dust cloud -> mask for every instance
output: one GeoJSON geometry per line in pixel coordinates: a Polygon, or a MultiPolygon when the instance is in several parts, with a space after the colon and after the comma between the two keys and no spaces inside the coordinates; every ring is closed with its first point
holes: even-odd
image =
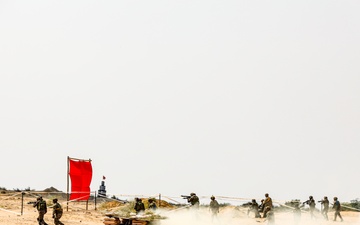
{"type": "Polygon", "coordinates": [[[247,214],[247,208],[227,206],[221,208],[217,216],[213,217],[211,213],[207,207],[201,207],[198,210],[189,208],[185,208],[180,210],[158,212],[162,215],[166,216],[167,219],[161,221],[161,225],[237,225],[241,224],[252,225],[258,224],[275,225],[323,225],[340,223],[345,225],[359,224],[359,212],[343,211],[342,214],[344,221],[340,222],[339,218],[335,223],[333,220],[334,216],[334,212],[329,212],[328,215],[329,220],[325,220],[319,211],[315,214],[316,218],[311,218],[309,213],[305,211],[301,213],[300,219],[296,220],[296,218],[291,210],[287,211],[278,211],[274,210],[274,216],[275,220],[273,224],[265,218],[255,218],[254,213],[247,214]]]}

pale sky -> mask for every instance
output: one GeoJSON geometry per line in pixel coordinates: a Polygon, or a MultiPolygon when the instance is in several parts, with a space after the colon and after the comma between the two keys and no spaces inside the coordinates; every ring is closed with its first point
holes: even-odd
{"type": "Polygon", "coordinates": [[[206,0],[178,1],[32,1],[0,0],[0,147],[2,154],[0,166],[0,187],[42,190],[51,186],[66,192],[67,156],[92,160],[93,170],[92,191],[97,191],[103,175],[107,176],[106,183],[108,195],[150,195],[177,196],[194,192],[201,196],[226,196],[248,198],[262,198],[267,191],[274,200],[306,199],[312,194],[317,201],[324,196],[337,196],[341,202],[359,198],[360,118],[360,4],[359,0],[349,1],[246,1],[236,0],[222,1],[206,0]]]}

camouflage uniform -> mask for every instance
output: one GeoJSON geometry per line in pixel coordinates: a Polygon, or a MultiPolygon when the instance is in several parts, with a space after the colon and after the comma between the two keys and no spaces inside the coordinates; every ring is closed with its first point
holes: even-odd
{"type": "Polygon", "coordinates": [[[145,211],[145,207],[144,204],[141,199],[137,198],[136,197],[136,202],[134,208],[136,212],[136,214],[140,214],[138,213],[145,211]]]}
{"type": "Polygon", "coordinates": [[[335,209],[334,220],[335,222],[337,218],[338,215],[341,220],[342,222],[343,220],[343,219],[340,213],[341,209],[341,205],[339,201],[338,201],[336,197],[334,199],[333,209],[335,209]]]}
{"type": "Polygon", "coordinates": [[[309,205],[309,210],[311,217],[311,218],[315,218],[314,212],[315,210],[315,205],[316,205],[315,201],[312,196],[309,196],[309,200],[308,200],[305,202],[303,202],[309,205]]]}
{"type": "Polygon", "coordinates": [[[61,206],[57,201],[57,199],[54,199],[53,201],[54,205],[53,208],[53,212],[54,224],[57,225],[64,225],[60,220],[61,216],[62,218],[63,210],[61,206]]]}
{"type": "Polygon", "coordinates": [[[253,199],[251,203],[251,205],[249,209],[248,208],[248,213],[246,214],[249,214],[249,212],[254,212],[255,216],[255,218],[261,218],[259,211],[259,206],[255,199],[253,199]]]}
{"type": "Polygon", "coordinates": [[[215,201],[215,197],[211,197],[210,207],[211,213],[212,211],[212,216],[216,216],[219,211],[219,203],[218,203],[216,199],[215,201]]]}
{"type": "Polygon", "coordinates": [[[328,215],[327,215],[329,208],[329,201],[327,197],[325,196],[323,200],[319,201],[320,203],[321,201],[322,206],[322,210],[321,212],[326,220],[328,220],[328,215]]]}
{"type": "Polygon", "coordinates": [[[197,197],[195,193],[191,193],[190,196],[191,196],[187,201],[194,207],[192,208],[197,208],[195,209],[199,208],[199,204],[200,204],[198,196],[197,197]]]}
{"type": "Polygon", "coordinates": [[[149,203],[148,207],[150,208],[148,209],[155,210],[157,209],[157,206],[154,200],[153,199],[149,199],[148,201],[149,203]]]}
{"type": "Polygon", "coordinates": [[[263,204],[264,210],[263,214],[263,218],[266,218],[267,216],[268,211],[272,209],[273,205],[272,204],[272,200],[267,193],[266,195],[265,193],[265,197],[266,197],[263,204]]]}
{"type": "Polygon", "coordinates": [[[47,225],[47,224],[44,220],[44,216],[47,212],[47,208],[46,201],[43,200],[42,197],[38,197],[40,198],[37,198],[37,202],[32,206],[36,207],[36,208],[38,212],[38,216],[37,220],[39,224],[40,225],[47,225]]]}
{"type": "Polygon", "coordinates": [[[259,212],[263,212],[264,210],[264,199],[262,199],[260,204],[259,207],[259,212]]]}

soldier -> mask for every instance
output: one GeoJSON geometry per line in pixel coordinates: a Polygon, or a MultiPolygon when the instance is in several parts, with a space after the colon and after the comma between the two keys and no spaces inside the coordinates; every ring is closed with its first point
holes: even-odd
{"type": "Polygon", "coordinates": [[[197,197],[195,193],[191,193],[190,196],[190,198],[186,200],[192,205],[193,208],[197,209],[199,208],[199,204],[200,204],[198,196],[197,197]]]}
{"type": "Polygon", "coordinates": [[[337,197],[334,197],[333,209],[335,209],[334,220],[335,222],[337,218],[338,215],[341,220],[342,223],[343,221],[343,219],[340,213],[341,209],[341,205],[340,202],[339,202],[337,197]]]}
{"type": "Polygon", "coordinates": [[[53,210],[53,214],[52,218],[54,219],[54,224],[57,225],[64,225],[60,220],[61,216],[62,218],[63,210],[61,206],[58,202],[58,199],[54,198],[56,199],[53,199],[53,205],[54,203],[53,210]]]}
{"type": "Polygon", "coordinates": [[[261,202],[259,206],[259,212],[263,212],[264,210],[264,199],[261,199],[261,202]]]}
{"type": "Polygon", "coordinates": [[[314,201],[313,196],[309,196],[309,200],[306,201],[302,204],[308,204],[309,206],[309,211],[312,219],[315,218],[314,212],[316,203],[315,204],[315,199],[314,201]]]}
{"type": "Polygon", "coordinates": [[[136,212],[136,214],[137,214],[141,213],[145,211],[145,207],[144,204],[141,199],[136,197],[135,200],[135,204],[134,208],[136,212]]]}
{"type": "Polygon", "coordinates": [[[154,211],[158,208],[157,207],[156,203],[154,199],[150,198],[149,200],[148,198],[149,205],[148,206],[150,210],[154,211]]]}
{"type": "Polygon", "coordinates": [[[247,213],[249,216],[249,212],[254,212],[255,216],[255,218],[261,218],[261,216],[259,212],[259,206],[255,199],[252,199],[252,200],[249,210],[248,208],[248,213],[247,213]]]}
{"type": "Polygon", "coordinates": [[[321,203],[322,207],[322,208],[321,212],[325,219],[328,220],[328,215],[327,215],[329,208],[329,201],[327,196],[324,196],[323,200],[317,201],[321,203]]]}
{"type": "Polygon", "coordinates": [[[210,210],[212,213],[212,219],[217,216],[217,215],[219,212],[219,204],[213,195],[212,197],[211,195],[210,210]]]}
{"type": "Polygon", "coordinates": [[[273,205],[272,204],[272,199],[270,198],[268,193],[265,194],[265,199],[263,205],[264,209],[263,214],[263,218],[266,218],[267,216],[267,212],[270,210],[268,209],[272,209],[273,205]]]}
{"type": "Polygon", "coordinates": [[[37,207],[36,208],[38,212],[38,216],[37,220],[39,224],[40,225],[48,225],[44,220],[44,216],[47,212],[47,208],[46,201],[45,202],[41,196],[39,197],[38,197],[36,202],[34,203],[33,207],[37,207]]]}

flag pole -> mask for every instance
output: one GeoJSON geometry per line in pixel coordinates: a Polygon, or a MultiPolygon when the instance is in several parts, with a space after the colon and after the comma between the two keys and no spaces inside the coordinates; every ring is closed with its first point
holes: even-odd
{"type": "Polygon", "coordinates": [[[69,161],[70,159],[68,155],[67,160],[67,202],[66,211],[68,211],[69,194],[69,161]]]}

